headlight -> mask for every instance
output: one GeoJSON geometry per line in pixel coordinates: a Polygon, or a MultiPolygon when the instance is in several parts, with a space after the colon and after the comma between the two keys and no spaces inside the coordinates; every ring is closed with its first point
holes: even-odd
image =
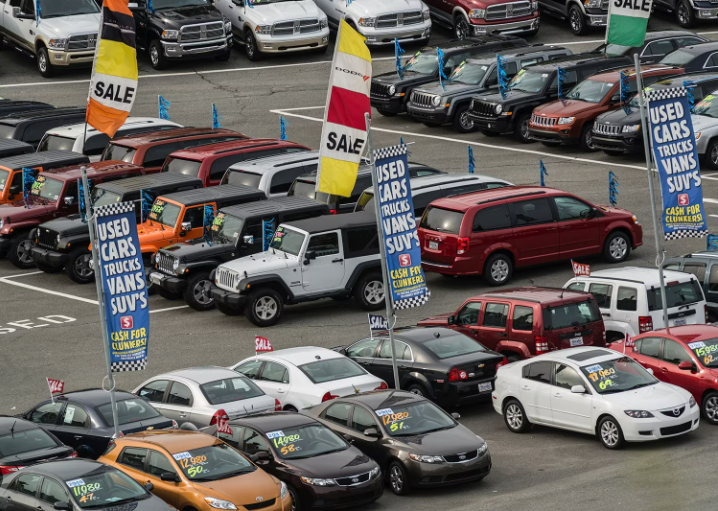
{"type": "Polygon", "coordinates": [[[169,40],[175,40],[178,38],[179,32],[176,30],[166,30],[162,32],[162,39],[169,40]]]}
{"type": "Polygon", "coordinates": [[[698,140],[700,139],[702,133],[700,132],[695,132],[695,139],[698,140]]]}
{"type": "Polygon", "coordinates": [[[4,225],[4,220],[2,219],[0,219],[0,229],[2,229],[4,225]]]}
{"type": "Polygon", "coordinates": [[[388,93],[389,91],[389,95],[394,95],[396,91],[396,89],[394,85],[391,85],[389,88],[388,93]]]}
{"type": "Polygon", "coordinates": [[[488,450],[488,446],[486,442],[485,442],[479,447],[478,451],[478,455],[481,456],[487,452],[488,450]]]}
{"type": "Polygon", "coordinates": [[[502,105],[498,104],[495,108],[495,113],[498,114],[502,114],[500,113],[504,110],[503,109],[502,105]]]}
{"type": "Polygon", "coordinates": [[[438,106],[441,102],[441,97],[439,96],[434,96],[432,100],[432,104],[435,106],[438,106]]]}
{"type": "Polygon", "coordinates": [[[56,237],[56,244],[58,244],[59,245],[61,237],[59,233],[56,237]]]}
{"type": "Polygon", "coordinates": [[[380,467],[376,466],[378,467],[376,467],[370,471],[369,478],[371,479],[379,475],[380,471],[380,467]]]}
{"type": "Polygon", "coordinates": [[[178,266],[179,268],[179,263],[180,263],[179,259],[175,258],[173,261],[173,265],[172,266],[173,270],[177,270],[178,266]]]}
{"type": "Polygon", "coordinates": [[[301,480],[305,483],[310,485],[321,486],[333,486],[337,483],[332,479],[313,478],[305,477],[301,477],[301,480]]]}
{"type": "Polygon", "coordinates": [[[588,8],[600,8],[602,3],[602,0],[584,0],[584,5],[588,8]]]}
{"type": "Polygon", "coordinates": [[[643,410],[624,410],[624,413],[630,417],[635,418],[653,418],[654,416],[651,412],[643,410]]]}
{"type": "Polygon", "coordinates": [[[421,13],[423,14],[423,19],[425,20],[429,20],[430,18],[430,12],[429,10],[425,10],[421,13]]]}
{"type": "Polygon", "coordinates": [[[286,496],[288,492],[287,486],[285,482],[283,481],[279,481],[281,482],[280,495],[281,499],[284,499],[286,496]]]}
{"type": "Polygon", "coordinates": [[[271,34],[272,26],[270,25],[259,25],[255,28],[255,32],[258,34],[262,34],[267,35],[271,34]]]}
{"type": "Polygon", "coordinates": [[[48,47],[52,49],[65,49],[68,39],[66,38],[53,38],[48,41],[48,47]]]}
{"type": "Polygon", "coordinates": [[[413,454],[409,454],[410,458],[415,461],[426,463],[440,463],[444,462],[443,457],[439,456],[425,455],[413,454]]]}
{"type": "Polygon", "coordinates": [[[366,17],[364,18],[360,18],[358,22],[359,25],[365,27],[374,27],[376,19],[375,17],[366,17]]]}
{"type": "Polygon", "coordinates": [[[531,10],[534,11],[538,10],[538,1],[532,1],[531,4],[531,10]]]}
{"type": "Polygon", "coordinates": [[[476,19],[481,19],[485,18],[485,13],[486,13],[485,9],[473,9],[469,11],[469,18],[476,19]]]}
{"type": "Polygon", "coordinates": [[[641,126],[640,124],[636,124],[634,125],[629,125],[623,126],[622,131],[624,133],[631,133],[639,131],[641,126]]]}
{"type": "Polygon", "coordinates": [[[324,29],[328,27],[328,20],[327,18],[323,18],[321,19],[320,20],[320,29],[324,29]]]}
{"type": "Polygon", "coordinates": [[[560,117],[558,121],[558,124],[561,125],[571,124],[575,121],[575,117],[560,117]]]}
{"type": "Polygon", "coordinates": [[[692,395],[689,399],[689,407],[691,408],[695,406],[697,406],[697,404],[693,396],[692,395]]]}
{"type": "Polygon", "coordinates": [[[219,509],[225,509],[236,510],[237,508],[233,503],[225,500],[216,499],[212,497],[205,497],[204,499],[208,504],[211,507],[219,509]]]}
{"type": "Polygon", "coordinates": [[[224,25],[225,29],[225,34],[231,34],[232,32],[232,26],[231,21],[227,20],[224,25]]]}

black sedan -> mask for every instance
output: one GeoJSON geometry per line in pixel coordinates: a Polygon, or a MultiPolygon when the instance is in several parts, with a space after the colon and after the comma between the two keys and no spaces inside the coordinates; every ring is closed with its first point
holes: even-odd
{"type": "Polygon", "coordinates": [[[148,491],[152,489],[151,482],[147,488],[143,487],[117,469],[94,461],[74,459],[54,461],[29,467],[6,477],[0,486],[0,511],[40,511],[100,509],[143,511],[167,511],[174,509],[148,491]]]}
{"type": "MultiPolygon", "coordinates": [[[[395,348],[401,388],[418,395],[427,397],[444,406],[454,406],[479,399],[488,398],[492,392],[497,368],[507,362],[503,355],[489,350],[473,339],[448,328],[438,327],[410,327],[395,330],[395,348]]],[[[391,347],[387,334],[382,333],[371,338],[366,338],[348,346],[333,348],[362,365],[367,371],[384,380],[391,387],[395,386],[391,360],[391,347]]]]}
{"type": "Polygon", "coordinates": [[[335,399],[302,411],[306,415],[314,417],[338,434],[351,438],[353,444],[378,463],[384,473],[393,492],[402,496],[415,487],[435,487],[481,480],[491,471],[492,462],[486,442],[470,430],[457,422],[458,414],[450,415],[426,398],[405,391],[389,390],[380,390],[335,399]]]}
{"type": "Polygon", "coordinates": [[[11,417],[0,417],[0,482],[6,477],[30,465],[58,458],[76,457],[78,455],[73,448],[62,444],[53,434],[47,432],[38,426],[21,418],[11,417]]]}
{"type": "Polygon", "coordinates": [[[292,496],[295,511],[302,509],[331,509],[368,504],[378,499],[383,494],[383,483],[380,469],[376,462],[316,420],[307,416],[290,412],[276,412],[250,416],[228,422],[233,434],[220,433],[219,438],[255,459],[255,463],[272,475],[285,482],[292,496]]]}
{"type": "MultiPolygon", "coordinates": [[[[69,392],[39,404],[23,414],[24,418],[39,425],[56,436],[65,444],[74,448],[80,457],[96,459],[105,451],[114,433],[114,428],[109,393],[101,389],[89,389],[69,392]]],[[[127,392],[117,391],[116,395],[120,430],[124,434],[146,430],[177,427],[176,422],[163,416],[145,400],[127,392]]]]}
{"type": "Polygon", "coordinates": [[[683,68],[687,74],[701,71],[712,70],[718,67],[718,42],[712,41],[704,43],[686,46],[670,53],[663,58],[659,63],[668,66],[673,66],[683,68]]]}

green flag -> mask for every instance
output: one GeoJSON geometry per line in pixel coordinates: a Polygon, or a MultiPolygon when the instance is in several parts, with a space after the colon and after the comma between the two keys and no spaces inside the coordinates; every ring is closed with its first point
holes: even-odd
{"type": "Polygon", "coordinates": [[[651,6],[652,0],[611,0],[609,5],[608,24],[606,39],[606,43],[634,47],[639,47],[643,45],[645,37],[647,25],[651,10],[651,6]]]}

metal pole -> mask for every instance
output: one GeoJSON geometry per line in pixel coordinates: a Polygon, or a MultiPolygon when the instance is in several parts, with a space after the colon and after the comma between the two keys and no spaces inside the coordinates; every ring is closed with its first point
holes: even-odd
{"type": "Polygon", "coordinates": [[[91,209],[88,184],[87,181],[86,168],[83,166],[81,170],[87,221],[89,229],[94,269],[96,289],[97,293],[103,342],[110,396],[115,435],[116,439],[120,436],[114,378],[111,369],[111,361],[104,305],[104,294],[102,284],[102,268],[101,268],[96,240],[96,219],[94,213],[91,209]]]}
{"type": "Polygon", "coordinates": [[[659,224],[655,201],[655,194],[651,164],[651,159],[652,155],[651,151],[650,136],[646,114],[645,97],[640,68],[640,61],[637,52],[634,57],[636,72],[637,87],[639,92],[639,102],[641,122],[641,129],[643,132],[644,148],[651,206],[656,252],[656,257],[655,262],[659,272],[659,278],[663,316],[664,328],[668,328],[668,322],[667,303],[663,270],[664,254],[662,248],[662,242],[661,238],[662,232],[659,228],[659,224]]]}
{"type": "MultiPolygon", "coordinates": [[[[374,166],[374,161],[372,152],[370,131],[371,125],[371,121],[369,113],[365,113],[365,117],[367,136],[367,147],[372,173],[375,210],[378,232],[381,263],[384,285],[387,326],[393,317],[393,308],[392,297],[389,285],[390,282],[387,267],[387,263],[383,239],[384,235],[380,212],[378,178],[374,166]]],[[[400,384],[394,340],[393,325],[388,328],[391,351],[392,365],[394,381],[394,388],[400,390],[400,384]]]]}

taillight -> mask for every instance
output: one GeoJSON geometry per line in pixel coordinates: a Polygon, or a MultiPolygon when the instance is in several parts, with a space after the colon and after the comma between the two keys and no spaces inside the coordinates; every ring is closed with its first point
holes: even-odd
{"type": "Polygon", "coordinates": [[[331,215],[337,215],[337,210],[335,209],[331,209],[329,210],[330,214],[331,215]]]}
{"type": "Polygon", "coordinates": [[[373,390],[381,390],[388,389],[388,387],[387,385],[383,380],[380,385],[376,388],[373,390]]]}
{"type": "Polygon", "coordinates": [[[282,409],[281,403],[276,399],[275,400],[275,411],[281,411],[282,409]]]}
{"type": "Polygon", "coordinates": [[[66,457],[71,458],[78,458],[78,453],[75,451],[73,451],[73,453],[66,457]]]}
{"type": "Polygon", "coordinates": [[[470,238],[466,237],[462,238],[458,238],[457,241],[457,248],[456,252],[458,256],[465,253],[468,251],[470,244],[470,238]]]}
{"type": "Polygon", "coordinates": [[[215,412],[210,422],[210,426],[218,424],[218,423],[220,419],[224,420],[228,420],[229,418],[227,414],[224,409],[220,409],[215,412]]]}
{"type": "Polygon", "coordinates": [[[548,344],[548,340],[546,337],[536,336],[535,339],[535,347],[536,355],[547,353],[549,350],[548,344]]]}
{"type": "Polygon", "coordinates": [[[455,367],[450,370],[448,380],[451,381],[457,381],[464,380],[468,378],[468,374],[465,372],[467,371],[459,370],[455,367]]]}
{"type": "Polygon", "coordinates": [[[0,466],[0,474],[3,475],[8,475],[18,471],[22,468],[24,468],[25,467],[9,466],[0,466]]]}
{"type": "Polygon", "coordinates": [[[641,316],[637,319],[639,319],[639,331],[642,333],[649,332],[653,330],[653,324],[651,316],[641,316]]]}
{"type": "Polygon", "coordinates": [[[172,429],[178,429],[178,423],[174,420],[172,420],[172,429]]]}
{"type": "Polygon", "coordinates": [[[508,361],[506,357],[504,357],[501,361],[496,364],[496,370],[497,372],[500,367],[508,364],[508,361]]]}
{"type": "Polygon", "coordinates": [[[325,402],[336,398],[340,396],[333,395],[329,392],[326,392],[322,398],[322,402],[325,402]]]}

